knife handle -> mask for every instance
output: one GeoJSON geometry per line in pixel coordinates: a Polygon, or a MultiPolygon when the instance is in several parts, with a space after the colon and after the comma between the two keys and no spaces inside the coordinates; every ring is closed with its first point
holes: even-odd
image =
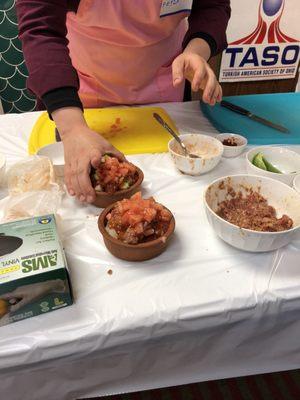
{"type": "Polygon", "coordinates": [[[252,114],[247,110],[243,108],[229,102],[224,100],[222,100],[220,104],[221,104],[221,106],[231,110],[232,111],[242,115],[249,116],[252,114]]]}

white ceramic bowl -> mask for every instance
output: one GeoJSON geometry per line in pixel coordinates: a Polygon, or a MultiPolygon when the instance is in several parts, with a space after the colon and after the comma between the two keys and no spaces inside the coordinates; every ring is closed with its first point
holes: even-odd
{"type": "Polygon", "coordinates": [[[293,185],[294,189],[299,193],[300,193],[300,175],[298,175],[294,178],[293,185]]]}
{"type": "Polygon", "coordinates": [[[4,155],[0,153],[0,186],[3,186],[5,182],[5,175],[6,163],[6,159],[4,155]]]}
{"type": "Polygon", "coordinates": [[[216,138],[222,142],[226,139],[233,138],[234,138],[237,144],[237,146],[231,146],[225,145],[223,144],[224,148],[223,157],[227,158],[231,158],[236,157],[243,153],[248,143],[247,139],[241,135],[229,133],[223,133],[216,136],[216,138]]]}
{"type": "Polygon", "coordinates": [[[64,175],[64,150],[63,143],[61,142],[58,142],[45,146],[38,150],[37,155],[41,156],[45,156],[49,158],[52,162],[54,168],[55,174],[58,177],[63,177],[64,175]]]}
{"type": "Polygon", "coordinates": [[[188,148],[189,152],[199,155],[199,158],[190,158],[180,154],[181,148],[174,138],[168,144],[169,151],[176,166],[183,173],[194,176],[204,174],[210,171],[216,167],[220,161],[223,153],[223,146],[221,142],[213,137],[201,134],[186,134],[180,136],[181,139],[188,148]]]}
{"type": "Polygon", "coordinates": [[[296,175],[296,173],[291,172],[296,172],[300,173],[300,154],[297,153],[289,149],[284,147],[266,146],[261,147],[257,147],[252,149],[246,154],[247,170],[248,173],[257,175],[264,176],[278,180],[291,186],[296,175]],[[276,168],[283,172],[282,174],[270,172],[259,168],[252,164],[254,156],[261,152],[265,156],[266,160],[270,162],[276,168]]]}
{"type": "Polygon", "coordinates": [[[266,177],[262,177],[251,175],[234,175],[217,179],[213,183],[209,185],[204,194],[204,200],[207,218],[211,226],[219,237],[232,246],[245,251],[254,252],[265,252],[275,250],[284,246],[300,236],[300,194],[288,186],[281,182],[266,177]],[[267,199],[269,204],[274,207],[277,212],[277,216],[280,217],[285,214],[292,218],[294,222],[294,228],[281,232],[259,232],[252,230],[239,228],[239,227],[226,221],[216,214],[219,203],[224,200],[227,193],[226,185],[230,186],[237,191],[241,190],[245,194],[245,188],[253,188],[254,191],[260,191],[261,195],[267,199]],[[225,185],[220,185],[223,181],[225,185]]]}

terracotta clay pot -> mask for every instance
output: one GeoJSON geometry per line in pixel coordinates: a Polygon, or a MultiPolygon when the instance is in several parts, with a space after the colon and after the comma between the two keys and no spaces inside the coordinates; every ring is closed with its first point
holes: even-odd
{"type": "Polygon", "coordinates": [[[105,208],[114,203],[122,200],[130,198],[131,196],[140,191],[141,187],[141,185],[144,179],[144,175],[142,171],[142,170],[137,167],[136,166],[138,174],[138,178],[136,182],[129,188],[124,190],[121,190],[113,194],[109,194],[104,192],[96,192],[96,199],[93,205],[100,208],[105,208]]]}
{"type": "Polygon", "coordinates": [[[174,232],[175,228],[175,220],[173,215],[166,233],[164,236],[158,239],[148,242],[134,245],[126,244],[112,237],[105,229],[106,225],[106,218],[107,214],[111,211],[115,204],[112,204],[103,211],[99,217],[98,222],[98,227],[103,237],[105,245],[110,252],[112,254],[116,257],[128,261],[143,261],[151,259],[159,255],[164,252],[174,232]]]}

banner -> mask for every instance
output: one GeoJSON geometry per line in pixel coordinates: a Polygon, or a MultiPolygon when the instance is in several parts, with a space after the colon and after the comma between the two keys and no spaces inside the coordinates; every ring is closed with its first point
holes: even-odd
{"type": "Polygon", "coordinates": [[[232,15],[227,32],[229,47],[223,52],[220,73],[220,82],[233,82],[267,80],[286,79],[290,79],[296,76],[300,58],[300,0],[231,0],[232,15]]]}

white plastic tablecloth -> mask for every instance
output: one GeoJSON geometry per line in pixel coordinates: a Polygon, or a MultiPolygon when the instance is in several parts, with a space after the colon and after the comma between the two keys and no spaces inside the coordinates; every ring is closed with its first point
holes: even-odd
{"type": "MultiPolygon", "coordinates": [[[[183,175],[176,171],[168,154],[129,157],[145,171],[144,195],[151,195],[172,210],[176,218],[176,236],[167,251],[157,259],[137,264],[120,261],[112,257],[105,248],[96,226],[98,210],[91,206],[87,207],[66,196],[59,213],[62,218],[62,236],[70,269],[75,299],[73,306],[41,316],[0,328],[0,398],[12,400],[65,400],[147,389],[213,379],[296,368],[300,367],[300,263],[299,258],[300,242],[296,241],[286,248],[267,254],[248,254],[230,247],[217,238],[206,220],[202,199],[204,187],[213,179],[228,174],[245,172],[245,155],[235,159],[223,159],[218,167],[209,174],[195,178],[183,175]]],[[[28,136],[38,113],[0,116],[0,151],[6,154],[9,165],[26,154],[28,136]]],[[[198,102],[181,104],[163,105],[183,132],[215,131],[199,111],[198,102]]]]}

